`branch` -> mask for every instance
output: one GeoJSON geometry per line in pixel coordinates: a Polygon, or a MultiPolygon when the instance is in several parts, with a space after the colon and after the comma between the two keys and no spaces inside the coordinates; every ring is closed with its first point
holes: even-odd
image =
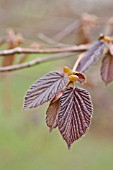
{"type": "Polygon", "coordinates": [[[38,37],[42,40],[48,43],[54,45],[52,44],[56,44],[60,46],[64,46],[65,45],[59,42],[57,42],[62,40],[67,36],[73,32],[78,30],[79,29],[81,25],[81,21],[79,20],[77,20],[75,21],[69,25],[65,28],[64,29],[64,30],[58,33],[54,36],[52,37],[54,38],[50,38],[45,35],[41,33],[39,33],[38,37]]]}
{"type": "Polygon", "coordinates": [[[73,52],[82,52],[88,50],[88,48],[91,46],[88,44],[86,45],[73,46],[69,47],[55,48],[41,49],[37,49],[25,48],[17,47],[12,49],[0,51],[0,56],[6,56],[16,54],[23,54],[21,53],[26,54],[40,54],[44,53],[42,54],[49,53],[58,53],[73,52]]]}
{"type": "Polygon", "coordinates": [[[47,36],[45,34],[39,33],[38,36],[39,39],[48,44],[56,47],[64,47],[69,46],[69,44],[65,44],[58,42],[47,36]]]}
{"type": "Polygon", "coordinates": [[[79,29],[81,25],[81,20],[77,20],[75,21],[69,25],[62,31],[56,34],[53,38],[54,40],[59,41],[63,40],[64,38],[73,32],[79,29]]]}
{"type": "Polygon", "coordinates": [[[38,58],[26,63],[19,64],[10,66],[0,67],[0,72],[6,72],[19,70],[24,68],[31,67],[35,65],[49,61],[60,59],[68,57],[74,55],[75,53],[70,52],[66,52],[64,53],[56,54],[52,56],[49,56],[45,58],[38,58]]]}

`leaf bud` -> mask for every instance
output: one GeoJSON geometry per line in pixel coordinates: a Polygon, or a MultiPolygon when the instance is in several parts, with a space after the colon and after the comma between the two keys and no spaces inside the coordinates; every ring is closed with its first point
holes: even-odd
{"type": "Polygon", "coordinates": [[[70,68],[69,68],[66,66],[64,68],[64,73],[68,75],[68,76],[74,73],[73,72],[70,68]]]}
{"type": "Polygon", "coordinates": [[[75,81],[79,80],[79,77],[75,75],[71,75],[70,74],[69,79],[71,82],[75,82],[75,81]]]}

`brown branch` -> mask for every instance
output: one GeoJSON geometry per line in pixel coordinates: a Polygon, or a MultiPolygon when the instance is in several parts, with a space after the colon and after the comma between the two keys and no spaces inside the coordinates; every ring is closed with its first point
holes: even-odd
{"type": "Polygon", "coordinates": [[[10,66],[0,67],[0,72],[6,72],[19,70],[24,68],[31,67],[35,65],[49,61],[60,59],[68,57],[74,55],[75,53],[70,52],[66,52],[64,53],[56,54],[52,56],[49,56],[45,58],[38,58],[26,63],[19,64],[10,66]]]}
{"type": "Polygon", "coordinates": [[[62,31],[56,34],[53,38],[54,40],[59,41],[63,40],[64,38],[73,32],[79,29],[81,25],[81,20],[77,20],[75,21],[69,25],[62,31]]]}
{"type": "Polygon", "coordinates": [[[54,40],[51,38],[45,35],[46,34],[39,33],[38,36],[39,39],[46,43],[50,45],[52,45],[53,48],[54,46],[57,47],[65,47],[70,45],[68,44],[64,44],[54,40]]]}
{"type": "Polygon", "coordinates": [[[88,44],[84,45],[74,46],[69,47],[55,48],[41,49],[37,49],[25,48],[17,47],[12,49],[0,51],[0,56],[6,56],[14,54],[23,54],[21,53],[26,54],[37,54],[44,53],[42,54],[49,53],[58,53],[73,52],[82,52],[88,50],[88,48],[91,46],[88,44]]]}

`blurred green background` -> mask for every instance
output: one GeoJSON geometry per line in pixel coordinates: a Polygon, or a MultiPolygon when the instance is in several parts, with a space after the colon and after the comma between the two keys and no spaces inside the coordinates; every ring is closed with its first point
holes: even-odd
{"type": "MultiPolygon", "coordinates": [[[[50,71],[55,70],[61,71],[63,66],[66,65],[72,67],[76,57],[74,56],[69,58],[60,60],[60,61],[49,62],[27,69],[10,73],[0,73],[0,170],[74,170],[113,170],[113,82],[106,88],[100,77],[99,69],[100,65],[98,61],[87,73],[88,78],[94,85],[90,87],[88,86],[84,87],[90,91],[94,105],[94,112],[90,128],[84,137],[72,145],[71,150],[68,150],[66,145],[57,129],[53,130],[50,134],[45,121],[47,104],[35,109],[22,111],[23,99],[27,90],[36,79],[50,71]]],[[[82,13],[87,12],[103,17],[112,17],[113,6],[113,2],[109,0],[110,1],[83,0],[78,1],[70,0],[56,0],[58,1],[50,0],[24,0],[26,1],[18,0],[0,0],[0,35],[1,37],[5,35],[7,28],[12,28],[18,32],[20,32],[27,38],[33,40],[38,41],[38,33],[43,33],[51,37],[61,30],[67,25],[73,21],[79,18],[82,13]],[[88,5],[84,5],[85,2],[88,5]]],[[[37,57],[37,55],[32,55],[28,59],[37,57]]],[[[39,57],[45,57],[45,55],[39,55],[39,57]]],[[[96,37],[99,33],[97,30],[96,37]]]]}

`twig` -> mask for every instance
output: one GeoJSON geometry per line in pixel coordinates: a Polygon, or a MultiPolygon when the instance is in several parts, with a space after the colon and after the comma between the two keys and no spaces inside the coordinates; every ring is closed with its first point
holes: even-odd
{"type": "Polygon", "coordinates": [[[81,21],[79,20],[77,20],[75,21],[69,25],[62,31],[56,34],[53,38],[54,40],[59,41],[63,40],[64,38],[76,30],[78,30],[79,29],[81,25],[81,21]]]}
{"type": "Polygon", "coordinates": [[[49,61],[60,59],[68,57],[74,55],[75,53],[70,52],[66,52],[64,53],[56,54],[52,56],[49,56],[45,58],[38,58],[26,63],[19,64],[10,66],[0,67],[0,72],[6,72],[19,70],[24,68],[31,67],[35,65],[49,61]]]}
{"type": "Polygon", "coordinates": [[[44,53],[42,54],[49,53],[58,53],[73,52],[82,52],[88,50],[88,48],[91,46],[88,44],[84,45],[74,46],[68,47],[56,48],[40,49],[25,48],[17,47],[12,49],[0,51],[0,56],[6,56],[14,54],[23,54],[21,53],[26,54],[37,54],[44,53]]]}
{"type": "Polygon", "coordinates": [[[49,37],[41,33],[38,34],[39,39],[40,39],[46,43],[53,46],[58,47],[63,47],[70,46],[68,44],[64,44],[56,41],[49,37]]]}
{"type": "Polygon", "coordinates": [[[83,53],[81,54],[80,54],[75,63],[73,67],[73,71],[76,71],[76,69],[84,55],[84,53],[83,53]]]}

